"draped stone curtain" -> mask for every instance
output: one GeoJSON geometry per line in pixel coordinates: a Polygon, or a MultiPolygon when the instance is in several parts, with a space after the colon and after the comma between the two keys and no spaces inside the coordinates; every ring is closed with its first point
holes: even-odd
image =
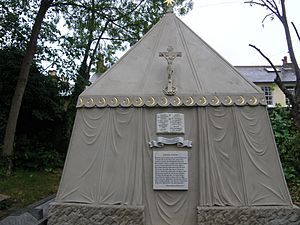
{"type": "Polygon", "coordinates": [[[250,107],[250,106],[239,107],[145,108],[102,108],[78,109],[64,170],[56,201],[61,202],[74,202],[90,204],[108,204],[145,205],[146,225],[157,224],[168,224],[173,225],[196,224],[196,206],[250,206],[273,205],[292,205],[284,179],[266,110],[263,106],[250,107]],[[156,150],[187,150],[189,157],[189,191],[153,191],[152,186],[152,152],[156,150]],[[174,145],[156,149],[150,148],[147,142],[157,139],[155,115],[164,112],[170,112],[183,113],[185,117],[185,135],[158,135],[166,137],[175,137],[180,136],[193,142],[193,148],[179,148],[174,145]]]}

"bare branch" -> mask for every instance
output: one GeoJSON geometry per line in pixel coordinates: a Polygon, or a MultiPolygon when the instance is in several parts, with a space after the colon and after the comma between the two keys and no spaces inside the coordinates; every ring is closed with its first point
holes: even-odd
{"type": "Polygon", "coordinates": [[[260,49],[255,46],[251,44],[248,45],[253,48],[259,52],[261,56],[262,56],[266,59],[273,69],[275,73],[276,77],[275,77],[274,81],[282,91],[285,95],[290,101],[291,105],[294,106],[295,104],[294,95],[286,88],[282,82],[281,78],[279,74],[279,73],[276,68],[272,62],[260,49]]]}
{"type": "Polygon", "coordinates": [[[291,23],[294,29],[298,39],[300,42],[300,37],[297,29],[294,23],[292,21],[291,23]]]}
{"type": "Polygon", "coordinates": [[[273,14],[281,21],[282,21],[282,17],[279,11],[277,4],[273,5],[269,0],[261,0],[261,2],[256,1],[252,0],[250,1],[248,1],[244,2],[244,3],[252,5],[258,5],[262,7],[264,7],[268,9],[273,14]]]}
{"type": "Polygon", "coordinates": [[[273,15],[274,15],[274,13],[270,13],[268,14],[263,18],[262,22],[263,24],[265,20],[269,17],[273,15]]]}
{"type": "Polygon", "coordinates": [[[258,5],[263,7],[267,7],[266,6],[264,3],[256,2],[252,0],[250,1],[245,1],[244,3],[252,5],[258,5]]]}
{"type": "Polygon", "coordinates": [[[277,5],[274,0],[272,0],[272,2],[269,0],[265,0],[268,4],[267,5],[275,11],[278,9],[277,5]]]}
{"type": "Polygon", "coordinates": [[[278,14],[279,15],[281,15],[277,4],[276,4],[275,0],[272,0],[273,4],[274,4],[274,8],[278,14]]]}
{"type": "MultiPolygon", "coordinates": [[[[291,36],[287,16],[285,4],[285,0],[250,0],[244,3],[252,5],[257,5],[266,8],[271,12],[275,14],[282,24],[283,25],[288,49],[290,57],[296,78],[295,87],[295,93],[294,95],[287,91],[282,83],[277,71],[274,69],[276,73],[276,77],[274,81],[279,87],[290,101],[292,106],[292,116],[295,120],[295,122],[300,130],[300,69],[296,59],[291,36]]],[[[256,49],[271,65],[273,67],[271,62],[259,49],[252,45],[249,45],[256,49]]],[[[295,31],[299,41],[300,41],[300,36],[294,24],[292,23],[293,27],[295,31]]],[[[270,16],[269,13],[264,19],[270,16]]]]}

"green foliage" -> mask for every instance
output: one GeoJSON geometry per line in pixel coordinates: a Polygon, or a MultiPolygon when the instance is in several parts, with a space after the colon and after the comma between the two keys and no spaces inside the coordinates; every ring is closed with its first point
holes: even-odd
{"type": "Polygon", "coordinates": [[[25,48],[26,41],[29,37],[30,32],[30,19],[28,18],[29,14],[29,10],[25,13],[24,9],[20,5],[17,1],[13,1],[2,0],[0,3],[0,44],[1,48],[8,47],[17,47],[23,49],[25,48]]]}
{"type": "Polygon", "coordinates": [[[29,170],[44,170],[50,172],[55,170],[58,168],[62,168],[64,161],[65,156],[65,152],[59,151],[49,142],[42,142],[36,139],[38,137],[28,138],[27,139],[26,135],[21,136],[19,135],[16,141],[16,152],[14,158],[14,167],[29,170]]]}
{"type": "Polygon", "coordinates": [[[283,167],[284,173],[286,178],[289,183],[295,180],[300,180],[300,132],[296,128],[290,114],[290,108],[276,107],[269,110],[270,119],[272,124],[275,139],[280,156],[283,167]]]}
{"type": "MultiPolygon", "coordinates": [[[[18,167],[35,169],[39,168],[52,169],[57,166],[61,165],[61,159],[64,155],[75,113],[75,105],[78,96],[88,83],[89,76],[99,55],[103,55],[106,62],[104,66],[108,67],[116,61],[115,55],[117,51],[122,50],[135,43],[158,21],[167,10],[167,6],[161,1],[154,1],[150,0],[140,1],[130,0],[126,1],[64,0],[55,0],[45,15],[37,44],[34,61],[32,65],[26,90],[24,95],[17,128],[15,142],[15,154],[13,161],[18,167]],[[58,94],[62,89],[67,90],[69,85],[59,79],[55,79],[42,75],[38,65],[45,65],[46,61],[68,80],[72,78],[75,82],[72,96],[68,101],[69,105],[67,113],[64,108],[65,99],[58,94]],[[60,33],[57,25],[60,21],[65,21],[64,27],[69,31],[60,33]]],[[[13,0],[1,0],[0,5],[0,91],[1,96],[0,103],[0,138],[2,143],[11,102],[24,52],[41,2],[40,0],[29,0],[25,1],[13,0]]],[[[192,7],[192,0],[176,0],[175,5],[175,11],[181,14],[186,14],[192,7]]]]}
{"type": "MultiPolygon", "coordinates": [[[[153,25],[157,23],[167,10],[167,6],[161,1],[136,1],[132,0],[124,1],[109,1],[79,0],[74,4],[64,5],[60,12],[65,21],[65,25],[71,32],[62,35],[60,45],[62,48],[62,54],[67,56],[63,67],[56,63],[55,65],[74,80],[75,84],[68,108],[69,128],[68,135],[70,133],[74,118],[76,108],[75,107],[78,96],[89,83],[89,78],[91,71],[95,70],[98,55],[104,56],[106,69],[117,61],[116,55],[117,51],[123,51],[137,42],[144,34],[150,30],[153,25]],[[80,61],[80,65],[76,65],[76,60],[80,61]],[[67,68],[73,68],[70,70],[65,70],[67,64],[67,68]]],[[[182,14],[187,13],[193,6],[191,0],[176,0],[175,5],[176,11],[182,14]]],[[[61,7],[58,1],[57,8],[61,7]]]]}
{"type": "MultiPolygon", "coordinates": [[[[14,164],[17,168],[28,169],[41,169],[52,170],[58,167],[62,167],[68,141],[63,134],[63,130],[66,113],[64,107],[65,100],[60,94],[60,83],[59,79],[43,75],[39,72],[39,69],[34,62],[31,69],[27,87],[25,92],[19,117],[15,140],[15,154],[12,159],[14,164]]],[[[10,106],[11,100],[16,83],[19,68],[23,52],[16,48],[5,48],[0,51],[0,109],[0,147],[2,143],[10,106]]],[[[7,160],[2,158],[0,168],[3,168],[6,164],[7,160]]],[[[4,173],[0,171],[0,175],[4,173]]]]}
{"type": "Polygon", "coordinates": [[[3,156],[5,155],[1,154],[1,147],[0,149],[0,179],[2,179],[6,177],[6,174],[9,162],[9,157],[7,156],[3,156]]]}
{"type": "MultiPolygon", "coordinates": [[[[97,55],[101,54],[104,56],[107,66],[111,66],[116,60],[115,56],[116,52],[125,50],[129,45],[131,46],[139,40],[163,15],[166,12],[167,8],[163,1],[133,1],[135,0],[121,1],[116,0],[110,1],[78,0],[73,3],[61,5],[59,0],[56,5],[56,9],[60,11],[61,16],[65,22],[65,26],[70,32],[61,35],[60,43],[62,54],[67,57],[63,64],[73,69],[68,71],[56,60],[55,64],[58,68],[63,70],[67,74],[74,77],[74,70],[78,71],[82,64],[78,67],[75,62],[76,58],[86,65],[89,60],[94,66],[97,55]]],[[[175,10],[181,14],[185,14],[193,7],[192,0],[177,0],[175,3],[175,10]]],[[[90,72],[91,66],[87,65],[89,68],[87,72],[90,72]]],[[[79,72],[80,75],[85,76],[79,72]]]]}

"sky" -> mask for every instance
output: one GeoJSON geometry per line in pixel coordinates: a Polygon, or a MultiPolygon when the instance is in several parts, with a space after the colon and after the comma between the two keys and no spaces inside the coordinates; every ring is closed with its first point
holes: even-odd
{"type": "MultiPolygon", "coordinates": [[[[288,55],[284,30],[282,25],[277,18],[271,20],[270,18],[265,20],[264,25],[262,23],[263,18],[267,15],[268,11],[258,6],[252,6],[244,3],[244,0],[194,0],[194,8],[187,15],[178,17],[186,24],[206,42],[228,61],[234,66],[243,65],[268,65],[268,62],[254,49],[248,46],[252,44],[259,48],[277,65],[281,65],[283,57],[288,55]]],[[[300,32],[300,0],[286,0],[286,4],[288,19],[294,23],[300,32]]],[[[290,25],[290,30],[292,34],[294,42],[293,42],[298,61],[300,61],[300,42],[298,41],[293,28],[290,25]]]]}

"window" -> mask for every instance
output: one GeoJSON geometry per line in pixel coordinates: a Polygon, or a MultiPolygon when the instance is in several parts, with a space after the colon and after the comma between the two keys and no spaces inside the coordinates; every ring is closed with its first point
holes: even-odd
{"type": "Polygon", "coordinates": [[[262,86],[261,88],[265,95],[266,101],[267,101],[267,105],[273,105],[273,101],[272,90],[270,86],[262,86]]]}

